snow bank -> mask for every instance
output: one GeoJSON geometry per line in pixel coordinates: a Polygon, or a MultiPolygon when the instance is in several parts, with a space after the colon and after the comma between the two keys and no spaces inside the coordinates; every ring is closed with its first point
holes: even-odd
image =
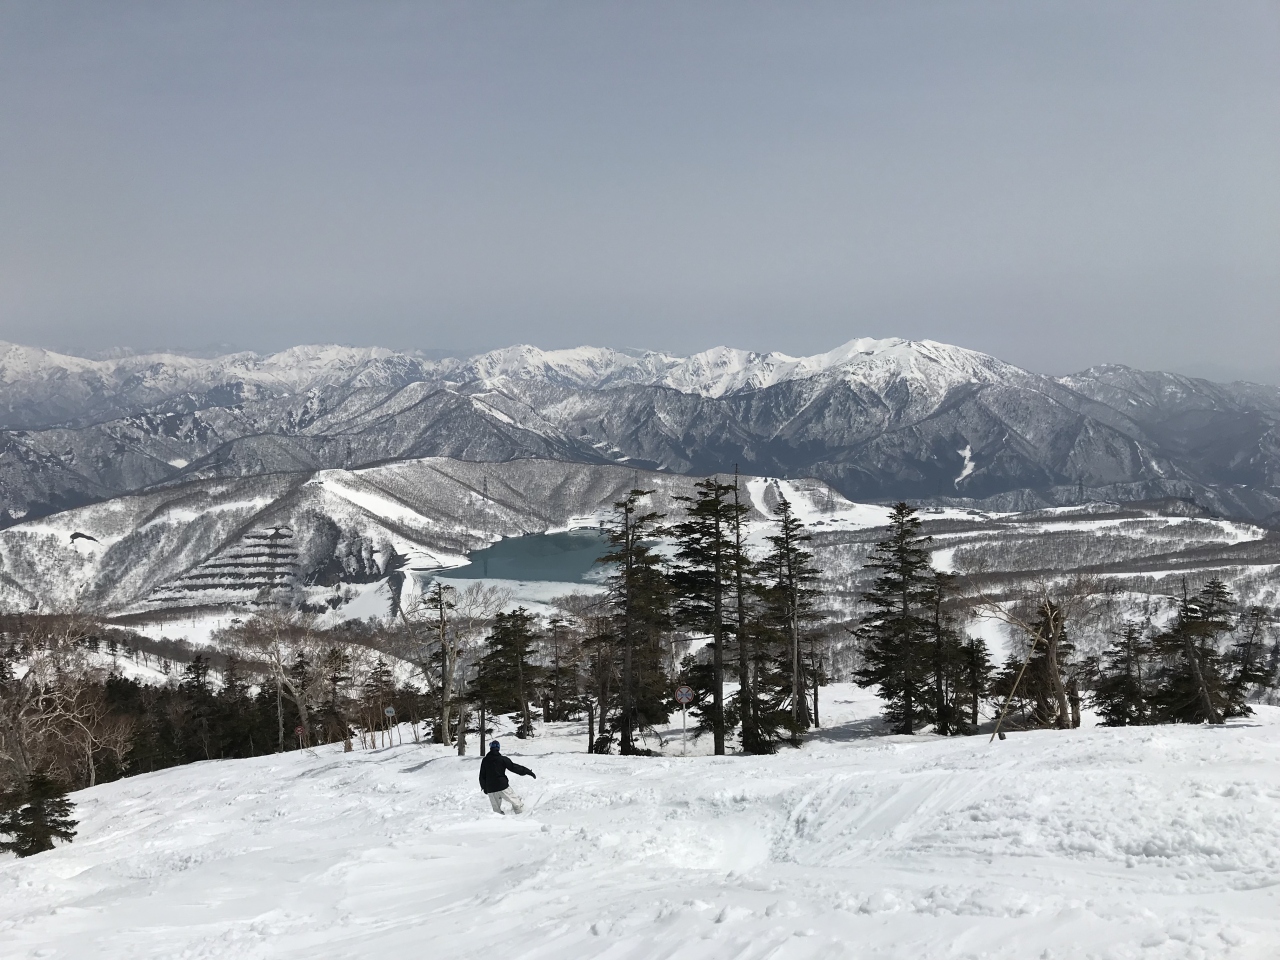
{"type": "Polygon", "coordinates": [[[581,752],[585,731],[568,724],[526,743],[504,737],[505,746],[537,771],[538,780],[512,779],[530,805],[523,817],[493,815],[476,787],[477,756],[459,758],[441,747],[411,745],[345,755],[332,749],[251,760],[204,763],[105,785],[76,795],[81,835],[75,843],[31,859],[0,861],[0,957],[202,958],[640,958],[688,955],[718,958],[1261,958],[1280,956],[1280,710],[1262,707],[1260,719],[1217,729],[1172,727],[1014,734],[1007,740],[880,737],[875,702],[860,691],[834,685],[823,692],[832,725],[803,750],[765,758],[590,756],[581,752]]]}

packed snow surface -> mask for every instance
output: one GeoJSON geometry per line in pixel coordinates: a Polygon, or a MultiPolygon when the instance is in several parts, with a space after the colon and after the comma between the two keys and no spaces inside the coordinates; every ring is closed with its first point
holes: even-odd
{"type": "Polygon", "coordinates": [[[538,779],[511,778],[528,805],[522,816],[492,814],[476,783],[478,757],[413,743],[345,754],[333,748],[246,761],[214,761],[115,782],[76,794],[81,833],[75,843],[30,859],[0,861],[0,957],[129,958],[575,958],[1018,958],[1276,958],[1280,951],[1280,709],[1222,727],[1164,727],[1011,734],[1008,740],[880,737],[876,701],[851,687],[824,688],[827,727],[801,750],[760,758],[706,756],[708,743],[680,758],[678,725],[660,757],[591,756],[582,752],[586,731],[564,724],[525,742],[504,736],[504,748],[537,771],[538,779]]]}

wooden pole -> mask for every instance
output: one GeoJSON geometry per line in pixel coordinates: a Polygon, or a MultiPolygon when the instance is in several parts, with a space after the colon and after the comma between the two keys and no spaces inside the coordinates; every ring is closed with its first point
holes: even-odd
{"type": "Polygon", "coordinates": [[[994,741],[1000,729],[1001,725],[1022,678],[1041,638],[1037,634],[1034,638],[1032,644],[1005,702],[989,743],[994,741]]]}

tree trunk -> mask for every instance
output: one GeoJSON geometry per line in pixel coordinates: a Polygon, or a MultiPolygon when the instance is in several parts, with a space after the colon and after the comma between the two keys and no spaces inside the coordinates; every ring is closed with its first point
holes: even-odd
{"type": "Polygon", "coordinates": [[[1224,724],[1224,719],[1213,704],[1212,697],[1205,680],[1198,652],[1191,637],[1187,634],[1184,638],[1184,649],[1196,683],[1202,710],[1208,723],[1213,724],[1224,724]]]}
{"type": "Polygon", "coordinates": [[[437,605],[438,625],[438,637],[441,654],[440,720],[441,742],[448,747],[452,742],[450,730],[451,708],[451,696],[454,668],[454,659],[449,648],[447,634],[447,614],[443,588],[437,580],[438,601],[437,605]]]}
{"type": "Polygon", "coordinates": [[[1070,707],[1068,695],[1061,674],[1058,656],[1059,652],[1059,642],[1062,631],[1061,614],[1055,609],[1046,609],[1046,618],[1048,622],[1045,661],[1048,670],[1057,711],[1055,726],[1059,729],[1068,729],[1070,722],[1070,707]]]}
{"type": "Polygon", "coordinates": [[[742,572],[744,553],[742,540],[738,474],[735,466],[734,503],[734,539],[735,549],[734,566],[739,682],[739,698],[742,727],[742,743],[744,752],[756,752],[760,749],[758,729],[755,716],[755,705],[750,674],[749,647],[745,598],[742,572]]]}
{"type": "Polygon", "coordinates": [[[625,755],[633,754],[632,721],[632,642],[628,635],[624,649],[624,658],[622,704],[622,721],[620,733],[620,750],[625,755]]]}
{"type": "MultiPolygon", "coordinates": [[[[635,574],[633,564],[634,545],[632,541],[631,519],[629,512],[624,514],[624,541],[626,552],[625,563],[623,633],[624,653],[622,703],[622,719],[620,735],[620,752],[627,756],[634,752],[632,732],[632,715],[633,711],[632,692],[632,659],[633,643],[631,615],[635,574]]],[[[602,714],[601,721],[602,732],[604,724],[602,714]]]]}
{"type": "Polygon", "coordinates": [[[588,742],[587,753],[594,753],[596,736],[595,731],[595,705],[588,700],[587,702],[588,720],[588,742]]]}
{"type": "Polygon", "coordinates": [[[278,673],[276,678],[277,694],[277,709],[279,748],[278,752],[284,753],[284,727],[282,701],[282,691],[280,678],[278,673]]]}
{"type": "Polygon", "coordinates": [[[815,660],[813,695],[813,714],[812,721],[815,728],[820,728],[819,709],[819,692],[821,668],[821,663],[815,660]]]}
{"type": "Polygon", "coordinates": [[[714,642],[713,659],[713,740],[714,754],[720,756],[725,754],[725,726],[723,700],[724,663],[723,656],[724,637],[723,622],[723,589],[722,544],[723,538],[718,514],[715,523],[716,549],[716,557],[714,566],[713,611],[713,638],[714,642]]]}
{"type": "Polygon", "coordinates": [[[523,731],[526,736],[533,732],[529,706],[526,694],[523,673],[523,661],[524,651],[523,647],[518,651],[517,666],[518,695],[521,705],[523,720],[523,731]]]}

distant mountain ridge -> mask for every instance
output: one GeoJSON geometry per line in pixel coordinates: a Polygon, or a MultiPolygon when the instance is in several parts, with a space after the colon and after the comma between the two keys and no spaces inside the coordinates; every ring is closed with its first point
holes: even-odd
{"type": "Polygon", "coordinates": [[[620,464],[680,473],[728,471],[823,480],[852,500],[912,499],[1020,509],[1092,499],[1141,500],[1170,496],[1190,498],[1214,513],[1262,519],[1280,511],[1280,388],[1215,382],[1107,365],[1062,378],[1035,374],[981,353],[931,341],[859,339],[810,358],[718,348],[690,356],[586,347],[558,351],[518,345],[466,358],[435,359],[378,348],[301,346],[267,356],[240,353],[209,359],[157,354],[90,360],[0,342],[0,522],[6,523],[136,491],[205,479],[363,466],[429,456],[491,463],[533,457],[592,464],[620,464]]]}

